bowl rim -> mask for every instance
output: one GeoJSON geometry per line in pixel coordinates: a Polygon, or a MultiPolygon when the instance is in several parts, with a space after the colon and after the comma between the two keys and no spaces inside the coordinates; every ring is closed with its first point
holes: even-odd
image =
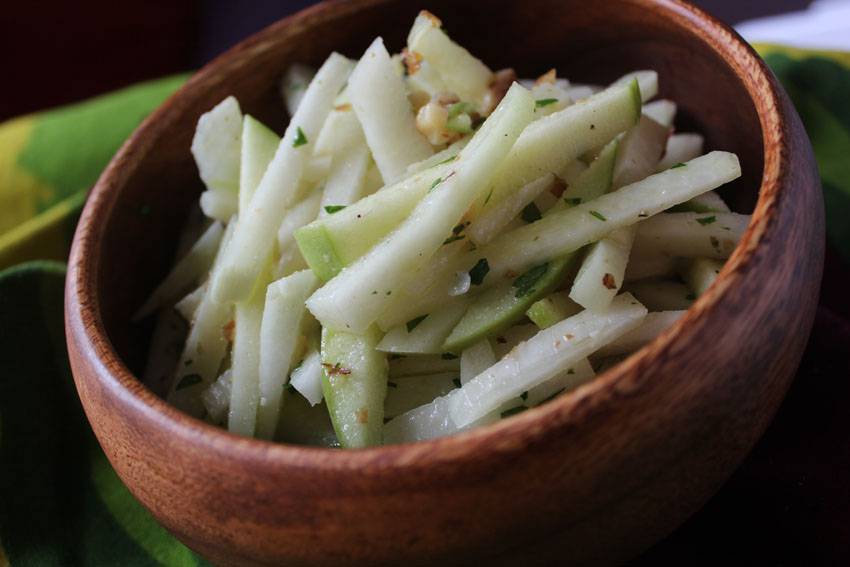
{"type": "Polygon", "coordinates": [[[586,416],[614,403],[617,397],[609,394],[628,379],[630,390],[649,378],[639,370],[673,350],[682,336],[717,305],[745,272],[776,213],[783,178],[788,174],[781,159],[788,145],[780,86],[759,56],[735,31],[706,12],[682,0],[627,0],[632,4],[655,9],[657,15],[692,34],[724,60],[741,79],[757,113],[763,139],[764,165],[758,199],[747,229],[713,285],[703,293],[675,324],[631,356],[568,394],[499,422],[440,438],[404,444],[345,450],[281,443],[239,436],[185,414],[155,394],[127,368],[114,348],[103,324],[97,288],[100,243],[106,223],[97,220],[108,217],[116,203],[114,188],[132,173],[131,156],[149,150],[157,124],[170,114],[179,111],[181,98],[216,69],[236,59],[242,52],[269,40],[289,26],[302,26],[317,18],[343,19],[354,11],[387,3],[393,0],[327,0],[276,22],[244,40],[206,65],[140,125],[107,166],[90,194],[75,232],[66,281],[66,329],[69,347],[90,363],[97,382],[112,400],[138,418],[185,441],[198,444],[198,449],[224,455],[233,460],[261,460],[280,468],[293,467],[332,472],[339,469],[349,472],[379,467],[384,470],[407,470],[519,450],[545,436],[548,431],[580,423],[586,416]]]}

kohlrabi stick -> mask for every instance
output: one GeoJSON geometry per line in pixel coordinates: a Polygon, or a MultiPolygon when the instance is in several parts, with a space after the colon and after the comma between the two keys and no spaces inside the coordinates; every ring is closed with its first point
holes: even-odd
{"type": "Polygon", "coordinates": [[[336,213],[363,197],[365,188],[365,179],[370,159],[369,151],[366,146],[354,148],[347,153],[338,155],[334,157],[323,192],[319,215],[321,217],[336,213]]]}
{"type": "Polygon", "coordinates": [[[293,64],[287,70],[282,78],[280,87],[283,100],[289,116],[293,116],[297,109],[316,73],[315,69],[309,67],[301,64],[293,64]]]}
{"type": "Polygon", "coordinates": [[[266,290],[260,337],[259,382],[260,403],[257,412],[257,436],[266,439],[272,439],[277,425],[283,390],[294,362],[293,358],[301,329],[302,320],[305,315],[304,301],[319,286],[319,281],[311,271],[305,270],[288,276],[270,284],[266,290]]]}
{"type": "Polygon", "coordinates": [[[664,213],[640,225],[634,244],[635,250],[655,250],[677,257],[725,259],[729,257],[749,224],[750,216],[733,213],[664,213]]]}
{"type": "MultiPolygon", "coordinates": [[[[200,176],[210,193],[229,195],[235,199],[239,187],[242,114],[236,99],[230,95],[211,110],[200,117],[192,142],[191,150],[199,170],[200,176]]],[[[220,208],[218,220],[226,221],[236,210],[228,211],[220,208]]],[[[208,198],[217,202],[222,199],[208,198]]]]}
{"type": "Polygon", "coordinates": [[[536,199],[542,192],[551,188],[555,179],[552,174],[546,174],[522,187],[514,193],[508,196],[495,206],[487,208],[479,215],[465,231],[466,235],[474,242],[479,245],[485,244],[494,238],[506,226],[521,213],[523,209],[536,199]]]}
{"type": "MultiPolygon", "coordinates": [[[[226,334],[226,327],[233,318],[233,310],[232,305],[214,302],[209,291],[209,282],[206,283],[204,295],[195,310],[185,342],[168,395],[168,402],[196,417],[200,417],[203,410],[199,397],[201,392],[216,379],[230,339],[226,334]]],[[[219,250],[211,271],[211,279],[220,268],[223,250],[231,239],[238,220],[232,219],[225,230],[219,250]]]]}
{"type": "Polygon", "coordinates": [[[697,296],[702,295],[711,285],[716,279],[723,267],[723,262],[718,260],[703,258],[697,258],[683,263],[679,270],[680,274],[692,292],[697,296]]]}
{"type": "Polygon", "coordinates": [[[280,137],[260,122],[249,115],[245,115],[242,128],[241,161],[239,184],[238,208],[240,213],[247,210],[251,199],[264,174],[275,154],[280,142],[280,137]]]}
{"type": "Polygon", "coordinates": [[[404,175],[408,166],[431,155],[433,151],[429,143],[416,127],[414,114],[406,95],[403,79],[395,72],[389,55],[381,38],[377,38],[366,51],[351,74],[347,90],[353,107],[365,134],[368,145],[386,183],[392,182],[404,175]]]}
{"type": "Polygon", "coordinates": [[[327,327],[362,332],[374,322],[392,300],[392,293],[400,289],[444,242],[493,174],[492,163],[502,160],[531,118],[535,104],[528,91],[518,85],[514,85],[497,108],[480,129],[445,176],[434,180],[433,187],[399,228],[355,263],[347,268],[317,291],[307,302],[309,310],[327,327]]]}
{"type": "Polygon", "coordinates": [[[584,311],[540,332],[529,340],[519,345],[500,361],[463,386],[449,401],[450,416],[456,425],[462,427],[474,422],[496,409],[502,404],[554,376],[619,337],[637,327],[648,311],[629,294],[623,294],[614,300],[607,311],[600,313],[584,311]]]}
{"type": "Polygon", "coordinates": [[[662,99],[645,104],[641,113],[669,129],[673,126],[674,121],[677,109],[676,103],[670,100],[662,99]]]}
{"type": "Polygon", "coordinates": [[[311,146],[331,108],[335,97],[345,82],[352,67],[352,62],[340,55],[333,53],[319,70],[300,103],[273,158],[261,180],[247,210],[240,214],[240,222],[232,240],[225,251],[225,257],[221,270],[212,281],[212,293],[215,300],[221,302],[245,300],[250,294],[266,259],[274,246],[274,236],[288,208],[298,197],[297,190],[306,162],[310,158],[311,146]]]}
{"type": "Polygon", "coordinates": [[[459,298],[430,313],[416,318],[389,330],[378,345],[377,349],[385,352],[431,354],[442,352],[441,347],[446,338],[457,323],[463,316],[469,304],[468,298],[459,298]]]}
{"type": "Polygon", "coordinates": [[[323,198],[323,191],[315,189],[302,200],[288,209],[282,220],[277,233],[278,249],[283,251],[290,247],[295,245],[295,232],[316,218],[319,213],[321,202],[323,198]]]}
{"type": "Polygon", "coordinates": [[[297,367],[293,369],[290,375],[290,385],[298,392],[313,406],[319,404],[323,400],[322,383],[323,371],[320,354],[318,348],[311,348],[297,367]]]}
{"type": "Polygon", "coordinates": [[[461,384],[465,384],[485,370],[493,365],[496,361],[496,357],[492,347],[488,339],[483,339],[463,350],[460,359],[460,380],[461,384]]]}
{"type": "Polygon", "coordinates": [[[703,136],[691,133],[684,133],[680,134],[675,134],[669,137],[663,157],[657,166],[657,171],[662,171],[668,169],[674,165],[688,161],[702,154],[704,141],[703,136]]]}
{"type": "Polygon", "coordinates": [[[232,383],[232,372],[229,368],[214,382],[202,392],[201,397],[202,402],[207,412],[207,421],[216,425],[223,425],[227,416],[230,402],[232,383]]]}
{"type": "Polygon", "coordinates": [[[684,315],[685,310],[661,311],[648,313],[641,324],[636,328],[613,341],[595,353],[595,356],[601,358],[632,353],[650,342],[684,315]]]}
{"type": "Polygon", "coordinates": [[[551,294],[546,297],[535,302],[528,310],[526,314],[531,321],[541,329],[547,328],[570,316],[574,315],[583,309],[582,307],[570,299],[568,293],[564,291],[560,291],[551,294]]]}
{"type": "Polygon", "coordinates": [[[416,19],[408,35],[407,48],[410,52],[420,54],[439,75],[449,91],[458,95],[462,100],[478,105],[480,110],[485,101],[486,96],[493,74],[487,66],[469,53],[466,49],[451,40],[442,28],[440,20],[428,12],[422,11],[416,19]]]}
{"type": "Polygon", "coordinates": [[[202,280],[212,265],[221,242],[224,228],[221,222],[213,222],[185,255],[174,266],[169,273],[134,315],[133,320],[140,320],[146,317],[161,307],[172,302],[188,290],[191,285],[202,280]]]}

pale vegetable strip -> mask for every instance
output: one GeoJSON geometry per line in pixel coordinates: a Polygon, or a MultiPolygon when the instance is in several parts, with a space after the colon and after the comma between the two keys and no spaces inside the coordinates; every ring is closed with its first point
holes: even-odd
{"type": "Polygon", "coordinates": [[[245,301],[236,303],[234,309],[235,328],[232,355],[231,393],[227,427],[230,432],[245,436],[254,436],[256,432],[259,395],[260,336],[265,294],[263,292],[265,285],[257,285],[251,296],[245,301]]]}
{"type": "Polygon", "coordinates": [[[385,403],[385,418],[392,418],[418,407],[429,403],[436,398],[445,395],[456,387],[457,372],[443,373],[399,378],[389,381],[385,403]]]}
{"type": "Polygon", "coordinates": [[[278,420],[283,389],[291,369],[302,322],[305,312],[304,302],[319,285],[319,281],[311,271],[305,270],[291,275],[271,283],[267,288],[260,332],[259,387],[259,406],[257,412],[257,437],[268,439],[273,437],[278,420]]]}
{"type": "Polygon", "coordinates": [[[641,324],[636,328],[613,341],[595,353],[595,357],[606,357],[632,353],[650,342],[684,315],[685,310],[661,311],[648,313],[641,324]]]}
{"type": "Polygon", "coordinates": [[[140,320],[146,317],[164,305],[174,301],[194,283],[199,282],[209,270],[214,260],[222,239],[224,228],[221,222],[213,222],[184,256],[174,266],[165,278],[133,316],[133,320],[140,320]]]}
{"type": "Polygon", "coordinates": [[[367,148],[365,146],[355,148],[346,153],[334,157],[323,192],[319,212],[320,217],[335,213],[347,206],[357,201],[364,196],[366,175],[370,160],[370,155],[367,148]]]}
{"type": "Polygon", "coordinates": [[[497,360],[489,339],[482,339],[482,340],[463,350],[460,359],[460,380],[461,384],[465,384],[485,370],[493,365],[497,360]]]}
{"type": "Polygon", "coordinates": [[[393,306],[393,317],[382,317],[381,326],[395,324],[425,312],[445,301],[456,271],[468,271],[483,258],[488,261],[489,270],[481,285],[504,281],[506,272],[522,273],[531,267],[565,255],[598,240],[616,230],[636,223],[695,196],[724,184],[740,176],[740,166],[736,155],[724,152],[713,152],[689,162],[687,167],[675,168],[659,173],[588,202],[546,215],[539,221],[502,234],[489,244],[474,251],[466,253],[448,268],[434,277],[435,283],[428,292],[420,294],[417,300],[407,299],[405,303],[393,306]]]}
{"type": "Polygon", "coordinates": [[[667,169],[678,163],[683,163],[703,154],[704,137],[698,134],[686,133],[671,135],[667,142],[664,155],[657,167],[657,171],[662,171],[667,169]]]}
{"type": "Polygon", "coordinates": [[[212,423],[218,425],[223,424],[228,412],[230,401],[232,381],[232,372],[229,368],[201,394],[201,400],[207,412],[207,420],[212,423]]]}
{"type": "Polygon", "coordinates": [[[551,174],[546,174],[519,189],[514,193],[508,196],[495,206],[486,208],[465,231],[466,235],[477,244],[483,245],[490,241],[530,203],[536,199],[542,192],[552,187],[555,177],[551,174]]]}
{"type": "Polygon", "coordinates": [[[238,194],[234,191],[215,190],[209,189],[200,194],[199,205],[205,216],[225,222],[232,216],[237,213],[238,203],[238,194]]]}
{"type": "Polygon", "coordinates": [[[695,299],[695,295],[683,284],[669,280],[648,279],[629,283],[624,288],[632,294],[651,311],[668,311],[687,310],[695,299]]]}
{"type": "Polygon", "coordinates": [[[279,250],[282,252],[295,244],[295,231],[315,219],[319,213],[321,202],[323,198],[323,192],[319,190],[314,190],[302,200],[287,210],[278,229],[277,236],[279,250]]]}
{"type": "Polygon", "coordinates": [[[440,353],[442,344],[457,323],[463,316],[469,304],[469,299],[461,298],[450,302],[441,308],[429,314],[407,322],[388,331],[376,348],[381,351],[397,353],[414,353],[427,354],[440,353]]]}
{"type": "Polygon", "coordinates": [[[418,63],[418,68],[407,77],[407,83],[410,90],[414,93],[419,92],[423,93],[429,99],[437,94],[448,92],[449,89],[438,73],[428,61],[423,60],[418,63]]]}
{"type": "Polygon", "coordinates": [[[528,310],[526,314],[531,321],[541,329],[545,329],[570,316],[574,315],[582,310],[582,307],[570,299],[568,293],[563,291],[553,293],[546,297],[535,302],[528,310]]]}
{"type": "MultiPolygon", "coordinates": [[[[677,106],[675,102],[670,100],[663,99],[651,102],[644,105],[642,113],[652,119],[656,122],[668,128],[672,127],[677,110],[677,106]]],[[[697,156],[691,156],[690,159],[697,156]]]]}
{"type": "Polygon", "coordinates": [[[646,102],[656,96],[658,92],[658,76],[657,72],[650,70],[640,70],[628,73],[617,80],[610,86],[614,87],[629,84],[633,81],[638,81],[642,102],[646,102]]]}
{"type": "Polygon", "coordinates": [[[681,268],[680,273],[682,277],[692,292],[697,296],[702,295],[711,285],[716,279],[723,267],[723,262],[717,260],[705,258],[698,258],[689,261],[681,268]]]}
{"type": "Polygon", "coordinates": [[[612,302],[609,309],[603,313],[582,312],[540,332],[529,340],[519,345],[504,358],[453,393],[449,399],[450,418],[460,427],[468,425],[483,417],[507,401],[554,376],[624,334],[637,327],[648,311],[629,294],[623,294],[612,302]]]}
{"type": "Polygon", "coordinates": [[[453,161],[464,147],[470,142],[472,136],[466,136],[453,143],[446,148],[426,159],[408,166],[407,174],[412,175],[441,164],[453,161]]]}
{"type": "Polygon", "coordinates": [[[562,393],[572,390],[594,378],[595,374],[591,365],[588,359],[584,358],[571,365],[571,367],[548,380],[528,390],[524,401],[527,406],[534,407],[562,393]]]}
{"type": "Polygon", "coordinates": [[[655,250],[672,256],[696,258],[701,257],[719,259],[725,259],[731,254],[749,224],[750,216],[733,213],[664,213],[644,223],[639,227],[634,245],[636,250],[655,250]]]}
{"type": "Polygon", "coordinates": [[[338,91],[344,85],[352,65],[349,60],[338,54],[332,54],[321,68],[307,90],[292,119],[276,152],[251,200],[248,210],[242,212],[239,225],[230,244],[225,251],[225,257],[222,268],[212,281],[212,295],[219,302],[243,300],[249,296],[265,260],[274,245],[274,236],[287,209],[296,198],[299,181],[311,149],[310,140],[314,140],[332,105],[338,91]]]}
{"type": "Polygon", "coordinates": [[[462,47],[450,39],[441,28],[441,22],[431,14],[423,11],[415,20],[407,39],[407,49],[420,55],[432,66],[442,79],[448,90],[458,95],[462,100],[482,105],[493,75],[489,68],[462,47]]]}
{"type": "Polygon", "coordinates": [[[293,116],[306,92],[309,84],[313,79],[316,73],[314,69],[302,64],[293,64],[288,68],[281,81],[281,94],[285,104],[289,116],[293,116]]]}
{"type": "MultiPolygon", "coordinates": [[[[196,309],[190,327],[168,396],[168,402],[196,417],[200,416],[203,409],[199,399],[200,392],[217,378],[220,366],[225,354],[228,343],[224,328],[232,319],[233,306],[213,301],[207,282],[206,291],[196,309]]],[[[212,268],[210,278],[214,277],[220,267],[224,248],[231,239],[238,222],[234,219],[227,225],[218,254],[212,268]]]]}
{"type": "Polygon", "coordinates": [[[479,130],[445,177],[434,179],[434,186],[399,228],[355,263],[347,268],[313,295],[307,303],[309,309],[323,325],[333,328],[363,331],[377,319],[390,302],[392,293],[401,288],[442,244],[493,173],[491,164],[502,160],[531,118],[535,104],[527,91],[518,85],[514,85],[494,112],[479,130]]]}
{"type": "Polygon", "coordinates": [[[249,115],[245,115],[242,128],[241,161],[239,182],[238,205],[239,212],[246,211],[252,197],[276,151],[280,143],[280,137],[264,125],[249,115]]]}
{"type": "Polygon", "coordinates": [[[723,200],[716,191],[710,191],[673,208],[668,212],[695,212],[699,213],[718,212],[731,212],[729,207],[723,200]]]}
{"type": "Polygon", "coordinates": [[[185,296],[174,305],[174,309],[181,315],[186,322],[191,322],[206,291],[206,284],[200,286],[185,296]]]}
{"type": "Polygon", "coordinates": [[[347,90],[335,100],[335,106],[328,116],[316,140],[314,151],[315,155],[330,156],[338,156],[357,147],[366,147],[366,140],[361,126],[347,96],[343,96],[348,92],[347,90]]]}
{"type": "Polygon", "coordinates": [[[320,354],[318,349],[311,349],[307,353],[299,365],[290,373],[290,384],[297,391],[313,406],[319,404],[323,400],[322,383],[323,371],[320,354]]]}
{"type": "MultiPolygon", "coordinates": [[[[215,193],[231,194],[235,198],[239,186],[240,154],[242,123],[242,114],[236,99],[231,96],[226,98],[211,110],[200,117],[192,141],[191,150],[199,170],[200,176],[209,191],[215,193]]],[[[227,220],[234,211],[218,220],[227,220]]]]}
{"type": "Polygon", "coordinates": [[[384,426],[383,435],[384,444],[406,443],[436,438],[454,434],[473,427],[486,425],[498,421],[500,416],[498,411],[492,412],[479,421],[462,428],[457,426],[449,415],[449,402],[455,389],[447,395],[437,398],[430,403],[413,409],[391,420],[384,426]]]}
{"type": "Polygon", "coordinates": [[[426,158],[433,153],[431,146],[417,129],[412,109],[407,98],[403,79],[395,73],[388,53],[381,38],[376,38],[363,55],[350,77],[348,90],[352,105],[365,134],[368,145],[386,183],[392,182],[402,176],[409,165],[426,158]]]}

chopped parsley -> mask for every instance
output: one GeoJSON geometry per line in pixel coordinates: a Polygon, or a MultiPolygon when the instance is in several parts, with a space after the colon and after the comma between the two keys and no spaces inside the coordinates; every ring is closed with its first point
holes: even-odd
{"type": "Polygon", "coordinates": [[[546,275],[549,269],[549,263],[544,263],[530,269],[515,279],[512,285],[516,288],[515,297],[519,299],[535,292],[535,287],[541,278],[546,275]]]}
{"type": "Polygon", "coordinates": [[[469,271],[471,285],[481,285],[483,282],[490,269],[488,262],[485,258],[481,258],[469,271]]]}
{"type": "Polygon", "coordinates": [[[445,245],[461,240],[462,240],[466,237],[463,235],[453,235],[448,238],[444,240],[442,244],[445,245]]]}
{"type": "Polygon", "coordinates": [[[436,188],[443,180],[443,178],[437,178],[431,185],[429,189],[429,192],[436,188]]]}
{"type": "Polygon", "coordinates": [[[434,165],[441,165],[445,164],[450,163],[458,159],[458,155],[454,155],[434,165]]]}
{"type": "Polygon", "coordinates": [[[337,212],[346,208],[346,205],[328,205],[324,207],[324,209],[328,214],[333,214],[337,212]]]}
{"type": "Polygon", "coordinates": [[[521,217],[525,222],[529,224],[541,219],[542,217],[541,213],[539,209],[536,204],[532,201],[523,209],[521,213],[521,217]]]}
{"type": "Polygon", "coordinates": [[[686,167],[686,164],[684,163],[679,162],[670,167],[670,169],[674,169],[679,168],[686,167]]]}
{"type": "Polygon", "coordinates": [[[428,315],[427,314],[422,316],[417,317],[411,320],[406,323],[406,328],[408,333],[412,332],[423,320],[425,320],[428,315]]]}
{"type": "Polygon", "coordinates": [[[696,219],[699,224],[705,226],[713,223],[717,221],[716,216],[711,215],[707,217],[699,218],[696,219]]]}
{"type": "Polygon", "coordinates": [[[306,136],[300,126],[296,130],[296,136],[293,142],[292,147],[297,148],[304,145],[308,143],[306,136]]]}
{"type": "Polygon", "coordinates": [[[597,211],[592,210],[588,212],[593,216],[599,220],[603,221],[607,221],[607,218],[602,214],[597,211]]]}
{"type": "Polygon", "coordinates": [[[520,396],[520,398],[524,401],[526,401],[528,397],[528,391],[524,391],[520,396]]]}
{"type": "Polygon", "coordinates": [[[202,377],[198,374],[190,374],[183,376],[174,389],[177,391],[193,386],[202,382],[202,377]]]}
{"type": "Polygon", "coordinates": [[[535,101],[535,107],[540,108],[545,107],[558,102],[558,98],[547,98],[543,99],[539,99],[535,101]]]}
{"type": "Polygon", "coordinates": [[[494,190],[492,187],[484,201],[485,206],[488,203],[492,196],[494,190]]]}
{"type": "Polygon", "coordinates": [[[576,206],[582,203],[582,198],[578,197],[576,198],[564,198],[564,201],[568,204],[572,206],[576,206]]]}
{"type": "Polygon", "coordinates": [[[448,352],[441,354],[441,359],[446,360],[453,360],[458,358],[458,356],[452,353],[448,352]]]}
{"type": "Polygon", "coordinates": [[[530,408],[524,406],[516,406],[518,407],[511,408],[500,413],[500,417],[505,418],[521,413],[525,411],[530,408]]]}

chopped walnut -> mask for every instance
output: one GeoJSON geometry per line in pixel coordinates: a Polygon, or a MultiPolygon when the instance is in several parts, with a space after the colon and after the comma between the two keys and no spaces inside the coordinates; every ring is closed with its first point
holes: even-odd
{"type": "Polygon", "coordinates": [[[424,57],[421,54],[415,51],[409,51],[405,48],[402,52],[401,56],[408,74],[409,75],[415,75],[419,70],[424,57]]]}
{"type": "Polygon", "coordinates": [[[436,146],[454,142],[461,137],[461,133],[451,130],[447,126],[449,119],[449,107],[459,101],[458,97],[452,93],[436,93],[430,101],[418,110],[416,118],[417,129],[426,137],[431,144],[436,146]]]}

